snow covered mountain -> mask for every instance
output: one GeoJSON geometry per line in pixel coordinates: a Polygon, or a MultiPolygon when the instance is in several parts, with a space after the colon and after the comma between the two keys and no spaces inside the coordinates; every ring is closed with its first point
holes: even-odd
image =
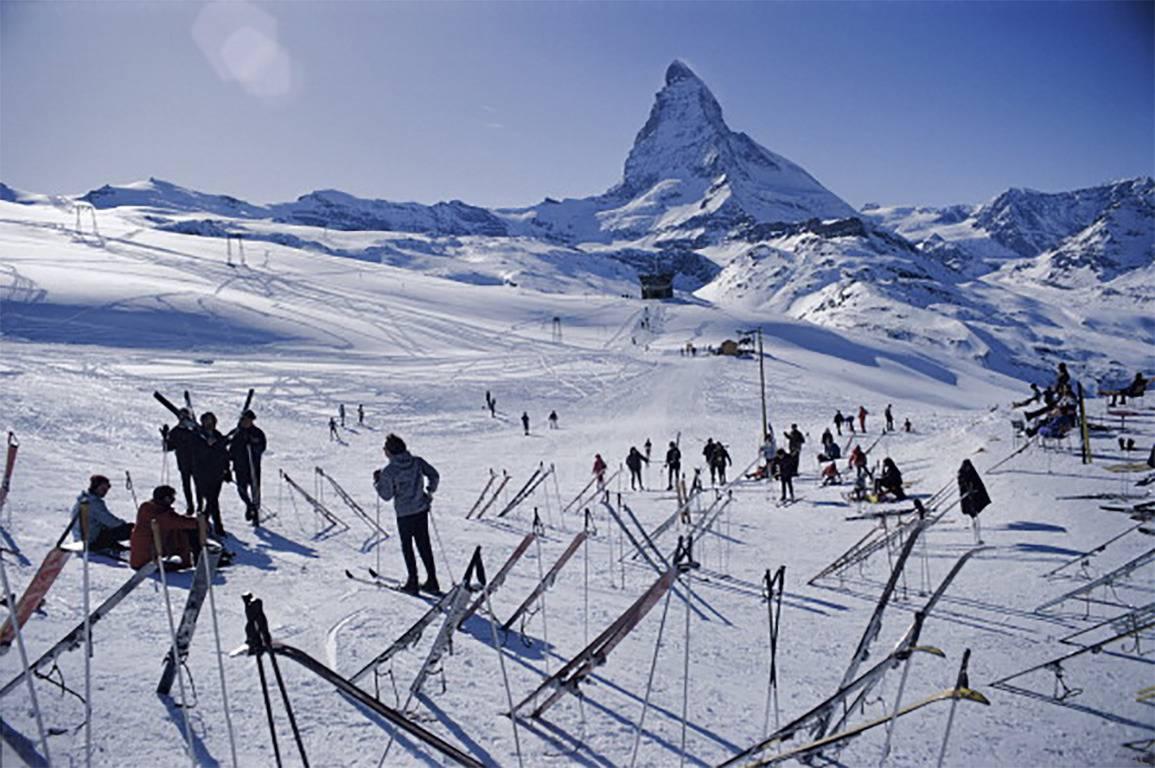
{"type": "MultiPolygon", "coordinates": [[[[1061,194],[1012,189],[979,206],[865,208],[861,215],[797,165],[729,128],[710,89],[683,62],[673,61],[625,163],[621,180],[602,194],[584,198],[546,201],[526,208],[490,210],[454,200],[430,205],[363,199],[335,190],[317,190],[290,202],[259,206],[225,195],[206,194],[157,179],[97,189],[79,198],[101,210],[113,210],[138,226],[181,235],[216,238],[242,236],[252,250],[272,246],[375,262],[477,286],[520,286],[547,293],[634,294],[639,273],[669,271],[683,298],[772,315],[778,314],[849,332],[899,339],[980,361],[994,370],[1029,379],[1061,359],[1077,360],[1102,379],[1135,367],[1155,368],[1155,325],[1145,320],[1155,300],[1155,181],[1139,178],[1061,194]]],[[[14,202],[68,204],[67,199],[31,195],[1,187],[0,197],[14,202]]]]}
{"type": "Polygon", "coordinates": [[[506,211],[507,215],[542,232],[568,240],[597,240],[686,237],[706,233],[721,237],[738,225],[767,222],[796,222],[814,218],[854,217],[856,212],[797,165],[757,144],[747,134],[731,131],[723,119],[721,107],[705,84],[683,63],[675,60],[666,71],[664,88],[658,92],[648,119],[637,135],[625,163],[622,181],[601,196],[560,202],[548,200],[532,208],[506,211]]]}

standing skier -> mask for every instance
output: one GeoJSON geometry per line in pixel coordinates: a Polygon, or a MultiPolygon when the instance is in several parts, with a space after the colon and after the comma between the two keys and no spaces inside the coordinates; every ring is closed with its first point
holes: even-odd
{"type": "Polygon", "coordinates": [[[195,506],[193,501],[192,478],[194,473],[197,433],[197,425],[188,408],[180,408],[180,417],[176,426],[171,428],[163,427],[161,431],[164,441],[164,450],[175,452],[177,466],[181,479],[182,488],[186,503],[186,512],[200,511],[203,503],[198,494],[195,506]]]}
{"type": "Polygon", "coordinates": [[[594,474],[597,479],[597,486],[599,490],[603,488],[605,484],[605,473],[607,466],[600,454],[596,453],[592,469],[592,474],[594,474]]]}
{"type": "Polygon", "coordinates": [[[703,449],[702,454],[710,470],[712,486],[716,483],[716,471],[713,457],[717,446],[712,437],[708,437],[707,441],[703,449]]]}
{"type": "Polygon", "coordinates": [[[340,402],[338,409],[338,413],[340,421],[340,426],[345,429],[346,410],[344,404],[340,402]]]}
{"type": "Polygon", "coordinates": [[[865,409],[864,405],[860,405],[857,415],[861,433],[866,433],[865,426],[865,421],[866,417],[870,413],[865,409]]]}
{"type": "Polygon", "coordinates": [[[266,436],[261,429],[254,424],[255,414],[252,410],[246,410],[242,415],[238,427],[229,434],[229,452],[232,462],[234,479],[238,495],[245,504],[245,520],[255,522],[259,520],[259,509],[261,466],[261,457],[267,446],[266,436]]]}
{"type": "Polygon", "coordinates": [[[781,501],[786,502],[788,492],[790,500],[794,500],[793,478],[797,475],[798,461],[798,455],[779,448],[776,455],[777,472],[781,487],[781,501]]]}
{"type": "Polygon", "coordinates": [[[339,441],[339,435],[337,427],[337,422],[335,417],[330,417],[329,422],[329,435],[330,441],[339,441]]]}
{"type": "Polygon", "coordinates": [[[550,429],[558,430],[558,416],[555,410],[551,410],[548,419],[550,429]]]}
{"type": "Polygon", "coordinates": [[[78,514],[82,505],[87,505],[88,514],[87,523],[88,543],[89,549],[96,552],[105,551],[114,554],[129,549],[120,543],[130,538],[133,530],[133,524],[120,519],[110,512],[104,499],[111,487],[111,482],[106,476],[95,474],[90,477],[88,488],[79,495],[71,513],[76,520],[72,528],[73,539],[78,540],[82,539],[82,527],[78,514]]]}
{"type": "Polygon", "coordinates": [[[894,421],[892,413],[892,405],[887,403],[884,413],[886,424],[886,431],[894,431],[894,421]]]}
{"type": "Polygon", "coordinates": [[[222,522],[219,501],[219,496],[229,470],[229,456],[225,437],[216,429],[217,421],[214,413],[206,412],[200,416],[201,426],[197,433],[194,476],[198,494],[204,503],[204,514],[212,524],[216,536],[221,537],[227,536],[222,522]]]}
{"type": "Polygon", "coordinates": [[[649,461],[635,446],[631,446],[625,462],[630,472],[631,486],[631,490],[639,489],[644,490],[644,485],[642,481],[641,470],[644,461],[647,465],[649,461]]]}
{"type": "Polygon", "coordinates": [[[530,419],[527,412],[523,412],[521,417],[521,421],[523,425],[524,435],[527,436],[530,434],[530,419]]]}
{"type": "Polygon", "coordinates": [[[836,409],[836,413],[833,420],[838,434],[840,437],[842,434],[842,428],[843,424],[846,419],[841,412],[840,409],[836,409]]]}
{"type": "Polygon", "coordinates": [[[866,474],[867,464],[867,458],[860,446],[856,444],[853,448],[849,456],[848,463],[848,468],[853,469],[856,473],[856,478],[861,478],[866,474]]]}
{"type": "Polygon", "coordinates": [[[364,409],[363,404],[358,404],[357,410],[358,416],[358,425],[364,425],[364,409]]]}
{"type": "Polygon", "coordinates": [[[391,433],[385,439],[384,451],[389,463],[382,468],[374,471],[374,485],[379,496],[386,501],[393,500],[403,556],[407,571],[407,579],[401,590],[411,594],[418,593],[418,572],[413,549],[415,543],[427,575],[427,580],[420,586],[420,590],[435,595],[440,593],[429,535],[429,517],[432,498],[439,484],[439,475],[435,468],[423,459],[410,454],[402,438],[391,433]]]}
{"type": "Polygon", "coordinates": [[[665,465],[668,471],[668,483],[667,490],[673,490],[679,478],[681,454],[677,445],[674,441],[670,441],[665,460],[665,465]]]}
{"type": "Polygon", "coordinates": [[[718,478],[718,482],[723,485],[727,483],[726,476],[726,468],[728,464],[732,464],[732,460],[726,448],[721,442],[717,442],[712,455],[713,461],[711,468],[712,475],[716,471],[718,478]]]}
{"type": "Polygon", "coordinates": [[[795,456],[799,455],[802,447],[805,442],[805,438],[798,428],[798,424],[792,424],[790,432],[786,435],[789,453],[795,456]]]}
{"type": "Polygon", "coordinates": [[[647,461],[651,458],[652,446],[651,440],[647,436],[647,438],[643,445],[644,454],[647,461]]]}

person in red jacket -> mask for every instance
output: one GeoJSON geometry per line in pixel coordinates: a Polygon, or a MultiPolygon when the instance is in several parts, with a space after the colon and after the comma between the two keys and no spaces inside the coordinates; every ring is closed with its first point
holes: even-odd
{"type": "Polygon", "coordinates": [[[177,493],[171,486],[161,485],[154,489],[151,499],[140,505],[130,541],[130,567],[138,570],[156,559],[152,527],[152,520],[158,521],[163,548],[162,557],[176,555],[180,557],[180,568],[190,568],[195,561],[194,556],[199,550],[198,524],[195,517],[180,515],[173,508],[177,493]]]}
{"type": "Polygon", "coordinates": [[[858,479],[866,473],[867,463],[867,459],[865,454],[862,450],[860,446],[856,444],[849,455],[848,468],[854,470],[858,479]]]}
{"type": "Polygon", "coordinates": [[[592,473],[596,476],[598,489],[604,487],[605,481],[605,473],[607,466],[600,454],[595,454],[595,458],[593,466],[592,473]]]}
{"type": "Polygon", "coordinates": [[[865,418],[869,413],[862,404],[861,404],[857,414],[861,433],[862,432],[865,433],[865,418]]]}

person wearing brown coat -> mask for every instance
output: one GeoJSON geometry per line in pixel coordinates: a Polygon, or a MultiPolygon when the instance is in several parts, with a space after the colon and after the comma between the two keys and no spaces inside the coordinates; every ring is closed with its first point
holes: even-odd
{"type": "Polygon", "coordinates": [[[155,488],[151,499],[140,505],[130,541],[130,566],[137,570],[156,559],[152,525],[153,520],[158,521],[163,550],[161,558],[174,555],[179,556],[181,569],[191,567],[194,562],[194,556],[199,549],[198,524],[195,517],[180,515],[173,508],[176,498],[176,491],[171,486],[163,485],[155,488]]]}

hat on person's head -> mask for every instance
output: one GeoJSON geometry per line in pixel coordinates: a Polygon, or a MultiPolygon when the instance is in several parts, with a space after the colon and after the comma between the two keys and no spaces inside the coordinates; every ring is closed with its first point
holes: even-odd
{"type": "Polygon", "coordinates": [[[201,414],[200,419],[203,424],[206,420],[210,420],[216,423],[217,419],[214,413],[210,412],[205,412],[201,414]]]}
{"type": "Polygon", "coordinates": [[[250,419],[255,420],[256,416],[254,412],[250,409],[243,411],[241,418],[244,419],[250,419]]]}
{"type": "Polygon", "coordinates": [[[102,485],[111,485],[111,482],[108,477],[100,474],[94,474],[90,477],[89,486],[89,490],[94,491],[102,485]]]}
{"type": "Polygon", "coordinates": [[[391,455],[395,456],[407,452],[407,447],[403,439],[393,433],[389,433],[386,437],[384,447],[385,451],[391,455]]]}
{"type": "Polygon", "coordinates": [[[152,501],[160,503],[170,503],[176,499],[176,492],[173,487],[166,485],[161,485],[154,488],[152,495],[152,501]]]}

